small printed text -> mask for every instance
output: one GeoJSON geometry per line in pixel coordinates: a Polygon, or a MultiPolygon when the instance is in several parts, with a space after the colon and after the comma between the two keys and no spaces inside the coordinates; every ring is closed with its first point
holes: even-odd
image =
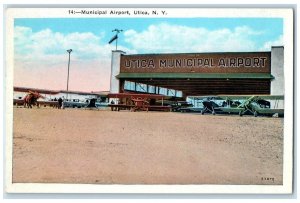
{"type": "Polygon", "coordinates": [[[101,10],[93,9],[68,9],[67,13],[70,15],[84,15],[103,16],[166,16],[167,14],[168,13],[164,10],[129,10],[119,9],[121,10],[115,9],[105,9],[101,10]]]}

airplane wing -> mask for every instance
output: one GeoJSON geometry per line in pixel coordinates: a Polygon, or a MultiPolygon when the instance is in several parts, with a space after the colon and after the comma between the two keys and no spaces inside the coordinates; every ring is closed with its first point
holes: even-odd
{"type": "Polygon", "coordinates": [[[257,95],[257,96],[259,99],[272,100],[284,100],[284,95],[257,95]]]}
{"type": "Polygon", "coordinates": [[[172,97],[168,96],[155,94],[146,94],[130,93],[110,93],[109,95],[108,93],[108,98],[124,98],[139,97],[143,98],[160,99],[168,99],[172,97]]]}
{"type": "Polygon", "coordinates": [[[219,97],[225,100],[243,100],[254,99],[258,99],[275,100],[283,100],[284,98],[284,96],[282,95],[216,95],[216,97],[219,97]]]}
{"type": "Polygon", "coordinates": [[[195,100],[223,100],[223,98],[218,95],[208,95],[206,96],[188,96],[188,98],[195,100]]]}
{"type": "Polygon", "coordinates": [[[219,97],[225,100],[247,100],[253,96],[251,95],[218,95],[219,97]]]}
{"type": "Polygon", "coordinates": [[[218,108],[224,112],[231,113],[239,113],[245,111],[245,108],[237,107],[220,107],[218,108]]]}

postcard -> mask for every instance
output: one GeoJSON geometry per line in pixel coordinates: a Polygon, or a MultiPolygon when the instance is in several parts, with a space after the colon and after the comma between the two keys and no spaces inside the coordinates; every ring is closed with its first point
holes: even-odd
{"type": "Polygon", "coordinates": [[[293,10],[286,8],[278,9],[264,8],[137,8],[15,8],[6,8],[5,48],[6,58],[5,76],[6,92],[6,147],[5,184],[7,193],[128,193],[249,194],[291,194],[293,179],[293,43],[293,10]]]}

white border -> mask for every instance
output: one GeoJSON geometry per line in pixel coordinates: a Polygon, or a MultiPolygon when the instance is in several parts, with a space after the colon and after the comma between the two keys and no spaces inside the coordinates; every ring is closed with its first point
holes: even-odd
{"type": "MultiPolygon", "coordinates": [[[[163,193],[172,193],[181,194],[189,193],[224,194],[240,193],[255,194],[289,194],[292,192],[293,146],[293,51],[293,13],[292,9],[245,9],[241,8],[235,9],[193,9],[169,8],[165,9],[161,8],[152,8],[156,10],[167,10],[169,17],[278,17],[284,19],[284,65],[285,87],[285,108],[284,131],[284,155],[283,186],[265,185],[103,185],[81,184],[12,184],[12,107],[12,102],[6,102],[5,110],[6,118],[6,175],[5,180],[6,184],[5,191],[11,193],[163,193]]],[[[73,16],[67,15],[68,8],[39,8],[35,9],[23,8],[10,8],[6,10],[6,31],[5,35],[6,41],[6,60],[7,64],[6,71],[6,101],[12,101],[13,89],[13,52],[13,24],[14,18],[54,18],[72,17],[79,18],[84,16],[73,16]]],[[[129,7],[122,10],[134,10],[129,7]]],[[[75,10],[80,10],[84,8],[75,8],[75,10]]],[[[94,16],[86,16],[90,18],[94,16]]]]}

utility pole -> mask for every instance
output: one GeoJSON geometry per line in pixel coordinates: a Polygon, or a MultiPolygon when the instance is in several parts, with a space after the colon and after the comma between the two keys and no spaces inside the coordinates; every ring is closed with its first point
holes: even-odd
{"type": "Polygon", "coordinates": [[[69,79],[69,75],[70,61],[70,55],[72,51],[72,49],[70,49],[66,51],[69,53],[68,67],[68,71],[67,80],[67,98],[65,99],[68,99],[68,93],[69,79]]]}

